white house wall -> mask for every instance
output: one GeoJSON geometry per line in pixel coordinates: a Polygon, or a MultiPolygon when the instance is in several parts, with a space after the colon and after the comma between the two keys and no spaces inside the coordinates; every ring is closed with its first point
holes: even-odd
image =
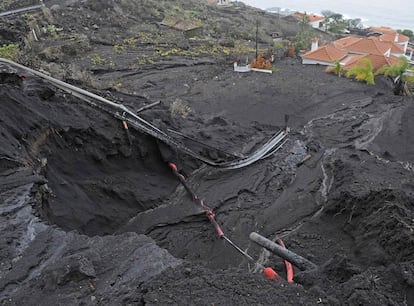
{"type": "Polygon", "coordinates": [[[332,65],[332,63],[328,62],[320,61],[312,59],[303,58],[302,60],[302,64],[315,65],[319,64],[320,65],[326,65],[324,66],[332,65]]]}
{"type": "Polygon", "coordinates": [[[404,47],[404,52],[407,52],[408,44],[408,42],[405,42],[403,43],[400,44],[404,47]]]}
{"type": "Polygon", "coordinates": [[[406,54],[400,53],[391,53],[392,56],[399,57],[403,56],[406,54]]]}
{"type": "Polygon", "coordinates": [[[310,25],[314,28],[319,28],[320,21],[316,21],[312,22],[309,22],[310,25]]]}

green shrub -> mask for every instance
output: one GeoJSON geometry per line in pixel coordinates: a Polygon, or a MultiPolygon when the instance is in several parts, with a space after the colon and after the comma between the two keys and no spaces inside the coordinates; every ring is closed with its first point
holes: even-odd
{"type": "Polygon", "coordinates": [[[125,52],[126,48],[125,46],[121,45],[115,45],[114,47],[115,53],[119,53],[118,54],[125,52]]]}
{"type": "Polygon", "coordinates": [[[13,0],[2,0],[0,4],[0,10],[5,10],[9,8],[9,7],[13,2],[13,0]]]}
{"type": "Polygon", "coordinates": [[[358,63],[358,64],[350,69],[346,74],[347,78],[354,77],[355,77],[355,80],[360,81],[364,81],[369,85],[374,85],[375,83],[374,77],[373,68],[372,64],[370,60],[366,58],[362,58],[358,63]]]}
{"type": "Polygon", "coordinates": [[[132,37],[132,38],[125,39],[124,38],[123,43],[128,46],[133,47],[136,45],[137,41],[137,39],[132,37]]]}
{"type": "Polygon", "coordinates": [[[96,54],[91,60],[91,61],[93,65],[97,65],[104,64],[106,62],[105,59],[100,56],[101,55],[96,54]]]}
{"type": "Polygon", "coordinates": [[[339,78],[342,75],[343,71],[343,67],[339,61],[337,60],[336,59],[333,63],[333,66],[328,66],[325,71],[328,73],[333,73],[337,75],[339,78]]]}
{"type": "Polygon", "coordinates": [[[400,57],[401,62],[399,64],[393,65],[386,65],[380,68],[376,73],[377,75],[380,74],[384,74],[384,76],[396,77],[398,76],[402,77],[405,72],[406,72],[410,65],[409,61],[406,57],[402,56],[403,57],[400,57]]]}
{"type": "Polygon", "coordinates": [[[285,48],[285,44],[282,42],[280,41],[276,41],[273,43],[273,47],[277,49],[283,49],[285,48]]]}
{"type": "Polygon", "coordinates": [[[20,53],[20,50],[19,45],[15,44],[5,44],[1,47],[0,48],[0,57],[5,58],[11,60],[16,60],[20,53]]]}

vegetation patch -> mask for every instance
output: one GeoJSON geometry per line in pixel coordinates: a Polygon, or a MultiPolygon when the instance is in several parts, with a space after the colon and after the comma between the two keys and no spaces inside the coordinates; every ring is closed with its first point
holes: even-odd
{"type": "Polygon", "coordinates": [[[15,44],[6,44],[1,46],[0,49],[0,57],[5,58],[11,60],[16,60],[18,57],[20,53],[20,50],[19,45],[15,44]]]}
{"type": "Polygon", "coordinates": [[[184,102],[181,99],[177,98],[176,98],[170,106],[171,116],[179,116],[183,118],[186,118],[191,112],[191,108],[184,102]]]}
{"type": "Polygon", "coordinates": [[[94,65],[101,65],[105,63],[107,61],[98,54],[95,54],[93,58],[91,59],[91,63],[94,65]]]}
{"type": "Polygon", "coordinates": [[[126,47],[122,45],[114,45],[114,49],[115,53],[120,54],[125,52],[126,51],[126,47]]]}
{"type": "Polygon", "coordinates": [[[258,57],[253,60],[251,64],[252,69],[253,68],[269,70],[272,70],[272,66],[271,62],[263,57],[263,55],[258,55],[258,57]]]}
{"type": "Polygon", "coordinates": [[[10,5],[15,1],[13,0],[2,0],[0,4],[0,10],[4,10],[8,9],[10,5]]]}
{"type": "Polygon", "coordinates": [[[338,76],[339,77],[341,77],[343,73],[344,68],[343,67],[338,60],[336,60],[333,62],[333,66],[328,66],[325,71],[328,73],[332,73],[338,76]]]}
{"type": "Polygon", "coordinates": [[[363,81],[367,83],[369,85],[375,85],[374,75],[373,68],[372,64],[370,60],[366,58],[363,58],[358,62],[356,66],[352,67],[346,74],[347,78],[353,77],[358,81],[363,81]]]}

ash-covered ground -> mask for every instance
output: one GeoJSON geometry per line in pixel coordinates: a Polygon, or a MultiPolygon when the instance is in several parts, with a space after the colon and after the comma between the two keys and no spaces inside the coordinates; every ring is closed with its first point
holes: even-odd
{"type": "MultiPolygon", "coordinates": [[[[2,31],[27,42],[20,62],[136,110],[157,100],[161,103],[140,113],[142,117],[163,130],[173,129],[198,141],[186,139],[186,144],[210,158],[219,159],[245,155],[257,148],[284,126],[286,114],[291,131],[284,147],[269,157],[239,170],[222,170],[205,165],[130,127],[131,145],[119,119],[23,71],[2,65],[0,79],[0,304],[5,305],[231,305],[410,305],[414,304],[414,193],[414,122],[414,98],[393,96],[390,81],[377,77],[375,87],[325,73],[323,67],[302,65],[298,59],[282,58],[275,60],[276,69],[272,75],[259,73],[239,74],[233,72],[230,57],[222,42],[228,31],[204,41],[189,39],[180,32],[164,28],[157,24],[171,9],[164,2],[140,1],[46,1],[47,11],[32,13],[23,20],[16,17],[2,20],[2,31]],[[271,281],[255,271],[254,266],[224,241],[219,239],[204,213],[191,199],[167,165],[172,160],[187,177],[189,185],[212,208],[226,235],[262,264],[273,268],[285,279],[284,261],[250,242],[249,235],[253,230],[268,238],[281,237],[288,248],[318,265],[316,270],[303,272],[295,268],[295,284],[271,281]],[[35,41],[27,41],[33,23],[48,30],[35,41]],[[224,49],[214,49],[215,42],[224,49]]],[[[198,9],[205,24],[250,24],[254,30],[257,11],[243,7],[219,9],[202,4],[198,9]]],[[[262,15],[263,35],[272,30],[272,16],[262,15]]]]}

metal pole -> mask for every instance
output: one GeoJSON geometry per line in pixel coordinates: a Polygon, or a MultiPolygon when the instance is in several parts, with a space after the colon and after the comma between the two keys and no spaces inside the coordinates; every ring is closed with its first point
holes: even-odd
{"type": "Polygon", "coordinates": [[[303,257],[289,250],[284,248],[272,241],[258,234],[259,233],[252,232],[250,235],[250,239],[259,245],[267,249],[273,253],[281,257],[296,266],[302,271],[316,269],[317,267],[316,265],[303,257]]]}
{"type": "Polygon", "coordinates": [[[257,18],[256,23],[256,43],[255,41],[256,47],[256,55],[255,59],[257,60],[258,56],[258,24],[259,22],[257,18]]]}

